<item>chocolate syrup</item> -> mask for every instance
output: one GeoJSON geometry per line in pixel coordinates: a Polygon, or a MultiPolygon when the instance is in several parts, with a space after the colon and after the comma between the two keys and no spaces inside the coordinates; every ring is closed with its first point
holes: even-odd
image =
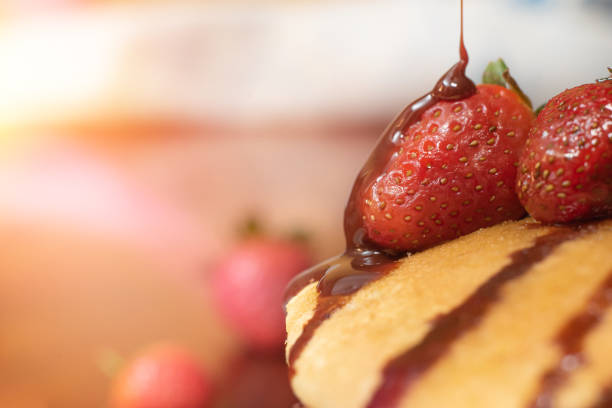
{"type": "MultiPolygon", "coordinates": [[[[582,353],[583,343],[587,335],[600,323],[607,308],[612,307],[612,270],[607,278],[601,283],[585,304],[580,312],[565,324],[554,339],[563,353],[557,364],[549,370],[542,376],[539,388],[533,401],[530,406],[536,408],[544,408],[551,407],[556,392],[566,381],[572,372],[585,364],[585,359],[582,353]]],[[[612,406],[612,395],[610,395],[609,405],[605,406],[612,406]]]]}
{"type": "Polygon", "coordinates": [[[510,255],[511,262],[487,280],[472,294],[455,308],[437,318],[428,332],[420,342],[387,363],[383,371],[383,380],[367,406],[369,408],[391,408],[397,406],[401,398],[408,393],[416,382],[447,353],[456,341],[479,325],[491,307],[499,300],[501,290],[508,282],[520,278],[536,264],[542,261],[564,242],[574,239],[585,232],[570,228],[560,228],[546,235],[538,237],[533,245],[527,248],[519,250],[510,255]]]}
{"type": "Polygon", "coordinates": [[[285,295],[285,303],[309,284],[317,281],[318,299],[313,317],[306,323],[300,336],[296,341],[290,351],[288,361],[292,374],[294,370],[294,364],[305,346],[311,338],[318,327],[338,309],[345,305],[352,295],[364,286],[385,275],[396,266],[397,262],[405,253],[381,248],[369,240],[363,223],[360,209],[361,193],[386,171],[387,164],[400,148],[409,127],[418,121],[423,113],[440,101],[452,101],[467,98],[476,93],[476,85],[464,74],[468,61],[468,56],[463,40],[463,0],[461,0],[461,9],[460,60],[443,75],[430,92],[408,105],[383,132],[369,158],[358,175],[351,192],[344,214],[344,226],[346,249],[344,253],[302,273],[290,282],[285,295]]]}

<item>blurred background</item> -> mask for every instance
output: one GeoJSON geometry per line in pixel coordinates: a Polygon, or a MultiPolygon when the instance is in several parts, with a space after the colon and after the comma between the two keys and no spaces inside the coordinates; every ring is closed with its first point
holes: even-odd
{"type": "MultiPolygon", "coordinates": [[[[342,250],[342,211],[354,177],[386,123],[407,103],[426,92],[458,58],[459,0],[302,1],[62,0],[1,0],[0,5],[0,407],[105,407],[118,367],[153,343],[172,342],[191,351],[213,385],[215,406],[289,407],[292,403],[282,363],[282,340],[262,351],[222,310],[229,307],[217,295],[235,296],[211,283],[225,270],[219,266],[239,245],[246,221],[257,217],[259,228],[275,239],[303,238],[311,264],[342,250]],[[279,397],[265,401],[261,389],[279,397]]],[[[465,0],[465,40],[471,59],[467,74],[477,81],[487,61],[503,56],[514,75],[536,106],[565,88],[603,77],[612,61],[612,0],[465,0]]],[[[278,278],[284,287],[289,271],[278,278]]]]}

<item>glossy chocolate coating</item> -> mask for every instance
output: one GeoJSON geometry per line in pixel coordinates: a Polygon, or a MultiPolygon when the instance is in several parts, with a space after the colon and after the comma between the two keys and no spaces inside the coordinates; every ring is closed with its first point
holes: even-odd
{"type": "Polygon", "coordinates": [[[368,239],[359,207],[362,191],[384,173],[389,162],[402,145],[405,135],[410,126],[417,122],[425,111],[440,101],[452,101],[467,98],[476,93],[476,85],[464,74],[468,61],[468,56],[463,40],[463,8],[461,4],[460,60],[441,77],[430,92],[408,105],[391,123],[382,134],[369,158],[358,175],[351,192],[344,214],[344,226],[346,249],[343,254],[322,263],[300,274],[290,282],[285,295],[285,304],[310,283],[318,281],[317,288],[319,295],[314,315],[306,325],[290,351],[288,361],[291,373],[294,373],[294,364],[301,352],[316,330],[332,313],[346,304],[350,296],[364,286],[388,273],[405,253],[378,247],[368,239]]]}
{"type": "MultiPolygon", "coordinates": [[[[601,283],[578,313],[564,325],[555,338],[557,344],[562,353],[556,365],[548,370],[542,377],[535,397],[530,406],[534,408],[545,408],[552,407],[554,397],[559,390],[566,382],[571,373],[584,365],[586,361],[582,353],[584,340],[587,336],[601,321],[605,312],[612,304],[612,270],[608,277],[601,283]]],[[[612,407],[612,394],[608,402],[612,407]]]]}

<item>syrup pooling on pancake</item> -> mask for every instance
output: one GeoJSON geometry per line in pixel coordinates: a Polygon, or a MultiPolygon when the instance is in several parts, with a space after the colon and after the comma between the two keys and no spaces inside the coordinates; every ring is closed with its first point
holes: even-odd
{"type": "MultiPolygon", "coordinates": [[[[596,290],[588,300],[581,311],[568,321],[558,333],[555,340],[562,351],[562,355],[557,364],[542,376],[540,385],[535,398],[531,406],[535,408],[547,408],[552,406],[554,396],[559,389],[566,381],[571,373],[586,363],[582,353],[583,343],[588,334],[600,323],[606,310],[612,305],[612,270],[609,275],[596,290]]],[[[607,405],[612,407],[612,397],[607,405]]]]}
{"type": "Polygon", "coordinates": [[[308,343],[321,323],[331,316],[334,312],[344,306],[350,299],[351,295],[366,284],[387,273],[395,266],[392,262],[386,262],[372,266],[362,265],[359,270],[345,264],[353,261],[348,256],[342,256],[322,265],[316,266],[312,273],[321,274],[317,288],[319,293],[314,314],[303,328],[302,332],[293,345],[289,353],[288,362],[290,375],[294,374],[294,365],[303,349],[308,343]],[[321,279],[324,273],[325,279],[321,279]]]}
{"type": "Polygon", "coordinates": [[[344,227],[346,246],[344,254],[314,267],[299,275],[290,282],[285,295],[285,304],[308,284],[318,281],[317,288],[319,295],[313,317],[305,325],[300,336],[290,350],[288,361],[292,375],[295,371],[294,365],[302,351],[318,327],[337,310],[347,303],[351,295],[369,283],[387,274],[406,253],[380,248],[369,240],[366,233],[359,208],[359,196],[364,187],[370,184],[383,173],[391,157],[400,149],[405,133],[411,125],[417,122],[425,111],[440,101],[454,101],[470,97],[476,93],[476,85],[464,74],[469,59],[463,40],[463,1],[461,1],[461,9],[460,60],[439,79],[432,91],[408,105],[387,128],[381,136],[374,150],[355,181],[344,214],[344,227]]]}
{"type": "Polygon", "coordinates": [[[506,283],[519,278],[529,271],[533,266],[546,258],[558,247],[563,243],[574,239],[593,230],[593,228],[578,230],[571,228],[559,228],[548,234],[537,238],[534,245],[511,254],[511,262],[482,284],[476,291],[460,304],[449,312],[442,315],[434,322],[432,327],[420,342],[389,362],[384,369],[382,382],[368,404],[368,408],[389,408],[397,406],[399,401],[424,374],[440,360],[461,337],[477,327],[492,306],[499,300],[500,292],[506,283]]]}

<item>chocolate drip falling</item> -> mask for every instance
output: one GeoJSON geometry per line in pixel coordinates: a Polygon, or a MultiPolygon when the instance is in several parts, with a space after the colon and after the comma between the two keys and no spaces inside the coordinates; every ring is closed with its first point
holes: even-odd
{"type": "Polygon", "coordinates": [[[511,262],[484,282],[476,291],[455,308],[439,317],[425,336],[419,343],[390,361],[383,370],[383,378],[381,384],[368,404],[368,408],[391,408],[397,406],[401,398],[408,393],[416,382],[450,350],[454,343],[479,325],[489,310],[500,299],[500,292],[507,283],[519,278],[529,271],[533,266],[546,258],[560,245],[567,241],[574,239],[585,232],[569,228],[561,228],[538,238],[532,246],[515,252],[510,255],[511,262]]]}
{"type": "MultiPolygon", "coordinates": [[[[535,398],[529,407],[536,408],[545,408],[552,407],[554,396],[559,389],[566,381],[571,373],[586,363],[585,358],[582,353],[584,339],[601,321],[605,312],[612,304],[612,270],[609,275],[599,286],[584,305],[581,311],[566,323],[556,336],[555,340],[562,353],[557,365],[549,370],[543,375],[535,398]]],[[[608,403],[608,407],[612,406],[612,392],[608,403]]]]}
{"type": "Polygon", "coordinates": [[[291,281],[285,294],[285,303],[309,284],[317,281],[318,298],[314,315],[304,327],[302,333],[290,350],[288,361],[291,373],[294,373],[294,365],[303,349],[319,326],[337,310],[346,304],[352,294],[371,282],[385,275],[396,266],[396,262],[406,253],[380,248],[369,240],[362,222],[362,216],[359,206],[362,192],[386,171],[386,167],[392,156],[399,150],[409,127],[418,121],[423,113],[440,101],[452,101],[467,98],[476,93],[476,85],[464,74],[468,61],[468,56],[463,40],[463,1],[461,1],[461,29],[459,53],[461,59],[441,77],[431,91],[406,107],[384,131],[369,158],[358,175],[351,192],[344,214],[344,226],[346,249],[344,253],[304,272],[291,281]]]}

